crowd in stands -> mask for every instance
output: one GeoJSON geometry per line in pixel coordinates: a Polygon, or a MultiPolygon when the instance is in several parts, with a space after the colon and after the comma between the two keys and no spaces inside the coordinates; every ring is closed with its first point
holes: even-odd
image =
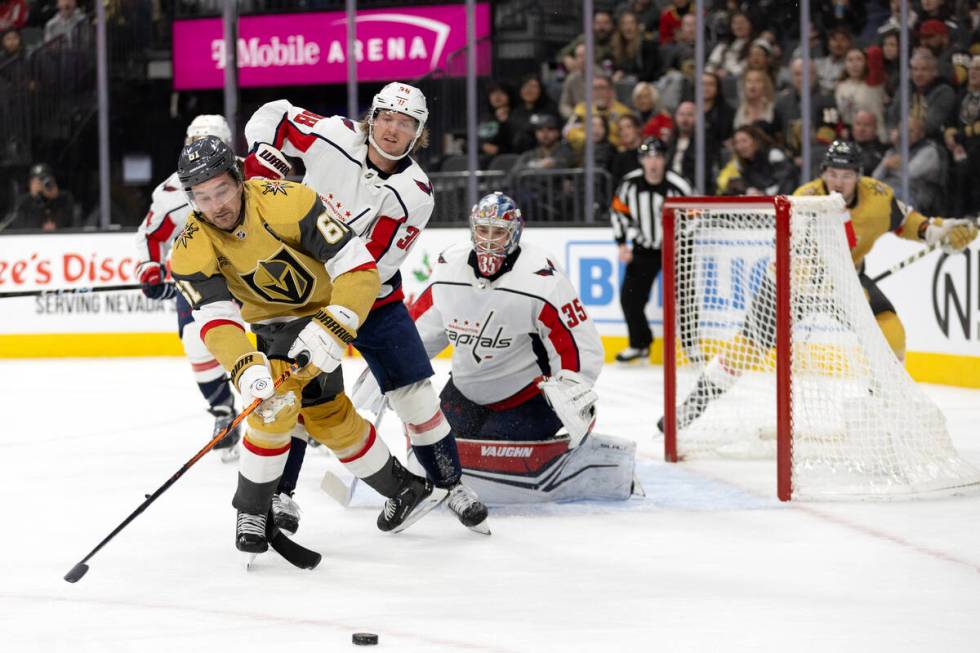
{"type": "MultiPolygon", "coordinates": [[[[796,2],[718,0],[706,3],[706,59],[703,79],[707,177],[704,192],[722,194],[788,193],[805,180],[800,179],[804,137],[810,142],[812,176],[816,176],[825,147],[837,138],[859,143],[865,174],[883,180],[901,193],[900,115],[898,98],[900,2],[894,0],[813,0],[812,11],[810,89],[812,117],[809,133],[802,133],[800,103],[804,78],[796,2]]],[[[486,111],[481,115],[480,138],[481,167],[500,169],[500,157],[517,155],[513,170],[582,166],[585,149],[585,70],[592,65],[594,164],[613,184],[637,164],[635,151],[645,137],[656,136],[668,143],[670,170],[694,180],[695,19],[693,0],[629,0],[616,3],[597,2],[593,19],[594,61],[587,63],[583,35],[557,51],[543,78],[533,74],[520,79],[495,78],[486,88],[486,111]]],[[[910,4],[909,197],[902,197],[921,211],[939,215],[965,215],[980,211],[980,190],[966,178],[980,163],[980,3],[976,0],[914,0],[910,4]]]]}

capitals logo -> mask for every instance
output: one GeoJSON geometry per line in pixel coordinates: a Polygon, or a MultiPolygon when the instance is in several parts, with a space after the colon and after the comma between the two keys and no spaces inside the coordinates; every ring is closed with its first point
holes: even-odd
{"type": "Polygon", "coordinates": [[[494,313],[492,310],[482,322],[475,322],[471,324],[465,320],[461,322],[454,318],[446,328],[446,333],[449,340],[455,347],[460,349],[471,348],[470,352],[475,362],[479,364],[484,360],[491,360],[494,356],[494,351],[508,348],[512,342],[512,338],[503,336],[504,326],[490,327],[494,313]]]}

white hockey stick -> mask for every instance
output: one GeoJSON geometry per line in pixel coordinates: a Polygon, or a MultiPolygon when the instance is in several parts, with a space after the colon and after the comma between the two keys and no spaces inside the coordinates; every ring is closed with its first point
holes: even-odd
{"type": "MultiPolygon", "coordinates": [[[[914,254],[900,261],[871,279],[876,283],[886,278],[923,258],[941,246],[941,243],[936,243],[928,247],[920,250],[914,254]]],[[[971,220],[976,224],[980,219],[977,217],[969,217],[965,219],[971,220]]]]}
{"type": "MultiPolygon", "coordinates": [[[[344,508],[349,506],[359,480],[355,475],[349,485],[330,469],[326,469],[320,483],[320,488],[344,508]]],[[[374,422],[374,430],[378,432],[388,405],[386,398],[382,403],[374,422]]]]}

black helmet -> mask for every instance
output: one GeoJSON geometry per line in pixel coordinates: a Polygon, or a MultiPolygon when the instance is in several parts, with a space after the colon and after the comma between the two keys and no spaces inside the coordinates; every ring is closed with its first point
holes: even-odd
{"type": "Polygon", "coordinates": [[[829,146],[824,155],[821,167],[821,171],[830,168],[835,168],[852,169],[861,174],[860,148],[856,143],[839,140],[835,140],[829,146]]]}
{"type": "Polygon", "coordinates": [[[241,181],[241,175],[236,156],[229,146],[216,136],[208,136],[187,145],[182,149],[178,162],[177,170],[179,179],[185,191],[189,192],[192,187],[216,177],[226,172],[230,172],[236,181],[241,181]]]}
{"type": "Polygon", "coordinates": [[[668,145],[662,140],[651,136],[642,142],[637,151],[637,157],[642,158],[647,156],[658,155],[666,157],[668,153],[668,145]]]}

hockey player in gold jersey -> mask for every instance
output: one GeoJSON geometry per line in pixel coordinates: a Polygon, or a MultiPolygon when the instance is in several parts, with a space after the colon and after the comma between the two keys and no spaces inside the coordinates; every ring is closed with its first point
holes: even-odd
{"type": "MultiPolygon", "coordinates": [[[[888,185],[860,174],[860,158],[853,144],[837,140],[829,146],[824,158],[821,176],[797,189],[793,195],[826,195],[832,192],[841,193],[851,219],[845,225],[853,262],[879,327],[898,359],[905,360],[905,332],[892,304],[864,271],[863,260],[879,237],[890,231],[906,239],[921,241],[930,246],[940,246],[948,253],[962,251],[975,239],[978,233],[973,221],[928,218],[895,198],[894,192],[888,185]]],[[[676,429],[685,428],[700,416],[711,402],[731,388],[753,362],[762,359],[775,343],[776,324],[775,307],[775,285],[765,277],[747,312],[745,321],[735,339],[732,349],[754,352],[752,356],[731,357],[722,352],[709,361],[693,389],[676,411],[676,429]]],[[[657,425],[663,432],[663,417],[657,425]]]]}
{"type": "Polygon", "coordinates": [[[310,436],[330,448],[350,471],[389,500],[377,523],[382,531],[402,530],[445,497],[427,480],[409,473],[391,454],[372,426],[356,413],[343,390],[340,359],[372,305],[381,285],[373,257],[361,241],[342,223],[329,216],[317,195],[305,186],[283,181],[243,180],[233,152],[219,139],[212,137],[185,146],[178,164],[178,175],[194,211],[174,245],[170,267],[178,288],[191,305],[206,347],[230,374],[246,405],[259,398],[264,401],[249,417],[233,505],[238,511],[236,546],[249,554],[267,551],[266,520],[290,446],[290,436],[300,416],[310,436]],[[274,390],[273,380],[303,353],[311,363],[274,390]],[[241,319],[250,324],[259,346],[253,346],[240,326],[241,319]]]}

